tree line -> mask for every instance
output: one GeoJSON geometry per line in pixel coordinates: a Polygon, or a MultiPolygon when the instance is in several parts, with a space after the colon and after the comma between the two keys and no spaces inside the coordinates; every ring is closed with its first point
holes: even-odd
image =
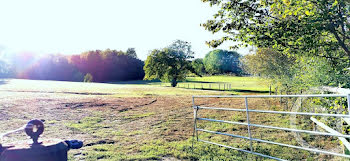
{"type": "Polygon", "coordinates": [[[97,50],[84,52],[78,55],[64,56],[66,55],[52,55],[36,56],[35,54],[27,53],[14,54],[9,58],[7,62],[3,61],[0,61],[0,78],[16,78],[27,79],[48,80],[71,81],[84,81],[84,77],[90,77],[89,81],[100,82],[117,81],[136,80],[143,79],[144,75],[143,66],[143,61],[139,60],[134,49],[131,48],[126,51],[127,52],[107,49],[105,50],[97,50]]]}
{"type": "Polygon", "coordinates": [[[145,62],[144,71],[145,69],[145,80],[159,79],[164,82],[171,82],[171,86],[175,87],[179,81],[185,80],[186,76],[190,73],[200,76],[204,74],[222,74],[233,73],[237,75],[242,74],[242,70],[240,66],[239,59],[241,55],[236,52],[232,51],[220,50],[220,49],[211,51],[206,55],[204,59],[193,59],[194,52],[191,49],[191,44],[188,42],[179,40],[175,40],[171,45],[162,49],[156,49],[152,51],[145,62]]]}
{"type": "Polygon", "coordinates": [[[117,81],[140,80],[144,79],[148,80],[153,79],[157,79],[166,82],[172,82],[172,86],[176,86],[177,82],[184,80],[187,75],[192,74],[200,76],[204,74],[208,75],[219,74],[232,74],[239,75],[243,74],[240,61],[241,55],[236,52],[218,49],[211,51],[203,58],[194,59],[194,53],[191,49],[191,43],[179,40],[176,40],[170,45],[162,49],[156,49],[150,52],[145,62],[138,59],[134,48],[130,48],[125,52],[111,49],[86,51],[78,55],[72,55],[70,56],[55,54],[39,56],[31,53],[21,53],[12,55],[7,62],[0,60],[0,78],[15,78],[28,79],[47,80],[70,81],[104,82],[117,81]]]}

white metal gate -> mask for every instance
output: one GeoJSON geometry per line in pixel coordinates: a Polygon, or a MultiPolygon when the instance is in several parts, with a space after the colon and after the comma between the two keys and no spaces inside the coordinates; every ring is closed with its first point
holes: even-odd
{"type": "MultiPolygon", "coordinates": [[[[249,113],[262,113],[285,114],[299,115],[318,116],[338,117],[343,118],[350,118],[350,113],[346,114],[340,114],[318,113],[300,112],[278,111],[259,110],[255,110],[249,109],[248,98],[282,98],[319,97],[343,97],[347,98],[347,103],[348,111],[350,111],[350,94],[329,94],[325,95],[267,95],[233,96],[194,96],[192,97],[194,113],[194,132],[193,137],[198,141],[240,151],[253,154],[264,157],[277,160],[285,160],[283,159],[259,153],[253,151],[252,141],[271,144],[314,152],[343,157],[350,158],[350,155],[338,153],[331,152],[329,151],[286,144],[255,138],[252,137],[250,127],[256,127],[274,129],[283,130],[291,132],[300,133],[307,133],[313,135],[329,136],[333,136],[337,137],[342,141],[345,146],[349,148],[350,145],[345,138],[350,138],[350,135],[344,135],[335,131],[331,129],[325,130],[329,132],[320,132],[316,131],[304,130],[289,128],[270,126],[258,124],[251,124],[249,120],[250,120],[249,113]],[[201,120],[205,121],[225,123],[230,124],[243,125],[247,126],[248,132],[248,137],[215,131],[197,128],[197,121],[201,120]],[[205,140],[199,138],[198,131],[220,135],[223,135],[238,138],[245,139],[250,141],[250,150],[242,149],[205,140]],[[211,107],[197,106],[195,100],[197,98],[240,98],[244,99],[245,103],[245,109],[233,108],[211,107]],[[208,118],[201,118],[197,115],[199,110],[205,110],[212,110],[235,111],[246,112],[246,122],[236,122],[232,121],[220,120],[208,118]]],[[[322,126],[322,123],[318,122],[315,118],[313,121],[322,126]]]]}

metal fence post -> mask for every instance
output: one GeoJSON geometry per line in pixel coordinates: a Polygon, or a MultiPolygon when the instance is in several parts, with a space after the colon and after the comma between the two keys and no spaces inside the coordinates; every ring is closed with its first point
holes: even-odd
{"type": "Polygon", "coordinates": [[[198,141],[198,137],[197,124],[197,113],[199,108],[197,107],[199,106],[195,106],[194,98],[192,95],[192,100],[194,112],[194,126],[193,131],[192,146],[192,153],[194,150],[194,138],[196,135],[196,141],[198,141]]]}
{"type": "Polygon", "coordinates": [[[247,97],[245,97],[245,101],[246,111],[247,117],[248,131],[250,143],[250,151],[254,152],[253,151],[252,144],[252,140],[250,126],[249,114],[248,107],[248,101],[247,97]]]}
{"type": "Polygon", "coordinates": [[[198,106],[195,105],[194,97],[192,97],[192,100],[194,112],[194,130],[193,137],[196,136],[196,140],[198,141],[198,137],[197,124],[197,118],[198,108],[199,110],[198,106]]]}
{"type": "Polygon", "coordinates": [[[348,111],[349,116],[350,114],[350,93],[348,93],[347,95],[347,99],[348,111]]]}

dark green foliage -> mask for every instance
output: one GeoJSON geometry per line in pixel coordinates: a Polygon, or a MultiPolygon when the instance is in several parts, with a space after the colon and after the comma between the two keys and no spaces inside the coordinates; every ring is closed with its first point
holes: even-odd
{"type": "MultiPolygon", "coordinates": [[[[210,5],[217,5],[219,9],[212,19],[201,25],[206,29],[214,33],[222,31],[227,35],[217,40],[208,42],[209,46],[216,47],[226,41],[232,41],[240,43],[232,47],[244,46],[248,44],[260,48],[267,48],[272,49],[277,52],[276,59],[272,58],[268,60],[264,57],[265,65],[274,64],[266,61],[278,60],[283,57],[294,58],[295,60],[291,66],[286,62],[287,66],[284,67],[277,63],[275,67],[280,67],[277,71],[269,70],[273,72],[268,75],[278,74],[273,77],[283,84],[294,84],[293,86],[301,85],[297,88],[306,88],[315,85],[328,85],[346,87],[350,87],[349,75],[350,59],[350,29],[349,31],[350,24],[349,20],[350,16],[350,1],[344,0],[320,0],[316,1],[294,0],[273,1],[267,0],[252,0],[244,1],[234,0],[230,1],[220,0],[201,0],[204,2],[209,2],[210,5]],[[287,69],[291,71],[283,71],[287,69]]],[[[266,73],[258,73],[266,76],[266,73]]]]}
{"type": "Polygon", "coordinates": [[[204,2],[208,2],[212,5],[216,5],[220,7],[219,11],[214,15],[214,19],[207,21],[203,26],[208,30],[214,33],[221,31],[229,35],[220,39],[209,42],[210,45],[215,47],[221,44],[225,41],[230,41],[243,42],[239,45],[249,44],[260,48],[263,47],[272,48],[292,54],[313,55],[335,59],[345,57],[350,58],[349,43],[350,38],[349,33],[349,20],[350,2],[346,0],[320,0],[316,1],[294,0],[273,1],[267,0],[251,0],[247,1],[235,0],[230,1],[220,0],[201,0],[204,2]],[[343,50],[339,55],[335,55],[330,52],[336,50],[343,50]]]}
{"type": "Polygon", "coordinates": [[[126,52],[126,55],[131,56],[129,57],[137,58],[137,54],[136,53],[135,48],[128,48],[126,52]]]}
{"type": "Polygon", "coordinates": [[[182,41],[177,39],[173,44],[166,48],[159,50],[156,49],[152,51],[145,62],[144,70],[145,72],[145,80],[159,79],[166,82],[171,82],[172,86],[175,87],[178,81],[185,79],[186,75],[189,71],[194,71],[189,60],[189,59],[193,58],[193,53],[191,50],[191,45],[187,42],[182,41]]]}
{"type": "Polygon", "coordinates": [[[205,67],[205,70],[210,74],[216,74],[233,73],[237,75],[240,75],[242,70],[241,71],[239,60],[240,56],[237,52],[233,51],[230,51],[218,49],[212,51],[207,54],[203,60],[203,63],[205,67]]]}
{"type": "Polygon", "coordinates": [[[191,62],[192,66],[196,73],[201,75],[206,73],[205,68],[203,63],[203,59],[199,58],[195,59],[195,60],[191,62]]]}

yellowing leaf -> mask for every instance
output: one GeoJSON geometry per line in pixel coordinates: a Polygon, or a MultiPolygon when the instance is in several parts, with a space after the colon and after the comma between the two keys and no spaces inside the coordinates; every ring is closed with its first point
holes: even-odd
{"type": "Polygon", "coordinates": [[[310,14],[311,13],[307,10],[306,12],[305,10],[305,14],[309,16],[310,14]]]}

